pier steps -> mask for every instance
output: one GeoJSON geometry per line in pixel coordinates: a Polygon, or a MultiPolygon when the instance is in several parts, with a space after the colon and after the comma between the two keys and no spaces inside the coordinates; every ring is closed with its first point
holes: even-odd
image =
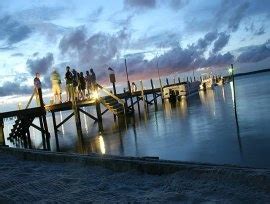
{"type": "Polygon", "coordinates": [[[103,105],[116,115],[119,116],[119,115],[123,115],[125,111],[124,110],[124,106],[121,104],[115,99],[111,96],[105,96],[102,101],[101,101],[103,105]]]}
{"type": "Polygon", "coordinates": [[[15,122],[12,129],[11,128],[11,133],[9,135],[8,139],[12,142],[14,142],[14,140],[23,139],[25,139],[26,135],[29,130],[29,128],[31,125],[35,117],[36,116],[28,117],[30,116],[26,117],[18,118],[15,122]]]}

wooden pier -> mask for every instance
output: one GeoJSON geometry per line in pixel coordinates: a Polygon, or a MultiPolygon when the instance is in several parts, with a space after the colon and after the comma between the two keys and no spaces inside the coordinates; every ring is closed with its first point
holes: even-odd
{"type": "MultiPolygon", "coordinates": [[[[4,121],[8,118],[16,118],[15,122],[7,139],[14,144],[19,144],[25,148],[32,148],[32,145],[29,127],[33,127],[41,132],[42,142],[42,150],[51,150],[50,146],[51,134],[48,130],[47,120],[46,115],[51,113],[52,117],[56,148],[60,152],[60,146],[58,138],[58,129],[69,120],[73,117],[75,118],[76,127],[78,136],[82,136],[81,125],[81,114],[85,114],[89,118],[98,123],[99,131],[103,131],[102,116],[108,111],[112,113],[115,119],[121,117],[127,117],[125,116],[134,114],[134,106],[137,105],[140,112],[140,101],[143,101],[147,106],[150,105],[156,104],[156,99],[161,96],[160,92],[160,88],[152,89],[133,92],[128,91],[120,94],[114,94],[109,90],[98,84],[97,85],[98,92],[103,92],[103,96],[99,96],[95,98],[88,99],[81,101],[76,100],[73,95],[72,102],[66,102],[58,104],[44,105],[41,88],[38,93],[40,101],[39,100],[40,107],[28,108],[31,101],[28,102],[26,109],[0,113],[0,145],[6,145],[4,134],[4,121]],[[56,114],[62,111],[72,111],[69,115],[60,122],[56,121],[56,114]],[[96,111],[94,115],[84,110],[83,107],[88,107],[91,106],[95,107],[96,111]],[[37,118],[39,119],[39,126],[32,122],[37,118]],[[147,97],[149,94],[153,95],[153,99],[148,101],[147,97]],[[101,105],[104,107],[102,112],[101,105]]],[[[30,99],[32,100],[34,93],[30,99]]]]}
{"type": "MultiPolygon", "coordinates": [[[[4,120],[7,118],[15,117],[16,119],[12,129],[7,139],[16,144],[19,144],[25,148],[32,148],[30,132],[29,129],[31,126],[41,132],[42,142],[42,149],[46,150],[50,150],[51,135],[48,129],[46,114],[51,114],[52,116],[55,142],[57,151],[60,151],[60,146],[58,138],[58,129],[65,123],[73,117],[75,118],[77,132],[78,138],[82,137],[81,122],[81,114],[83,114],[91,119],[95,122],[98,123],[99,131],[103,131],[102,117],[107,111],[111,112],[114,117],[114,121],[117,118],[124,118],[128,115],[134,115],[136,105],[139,115],[141,110],[140,103],[141,100],[145,111],[149,105],[154,105],[156,111],[158,109],[157,100],[159,97],[163,99],[162,92],[163,88],[160,80],[161,88],[154,88],[152,78],[150,81],[151,85],[151,89],[144,89],[142,81],[140,81],[141,89],[137,91],[132,92],[129,85],[129,90],[122,93],[116,93],[115,84],[113,84],[113,92],[98,84],[97,85],[97,90],[102,96],[97,96],[94,98],[88,99],[81,101],[76,100],[73,93],[72,102],[67,102],[58,104],[44,105],[42,95],[41,89],[38,90],[40,107],[28,108],[29,105],[34,95],[32,95],[26,107],[26,109],[0,113],[0,145],[6,145],[4,134],[4,120]],[[72,111],[69,115],[60,122],[56,121],[56,114],[61,111],[72,111]],[[91,106],[95,107],[96,112],[94,115],[86,111],[82,108],[91,106]],[[38,126],[32,122],[37,118],[39,119],[39,126],[38,126]],[[102,112],[101,105],[104,107],[102,112]]],[[[182,83],[178,77],[178,82],[173,85],[182,84],[182,83]]],[[[188,77],[185,82],[189,82],[188,77]]],[[[191,77],[189,81],[193,81],[191,77]]],[[[167,86],[169,82],[167,78],[167,86]]]]}

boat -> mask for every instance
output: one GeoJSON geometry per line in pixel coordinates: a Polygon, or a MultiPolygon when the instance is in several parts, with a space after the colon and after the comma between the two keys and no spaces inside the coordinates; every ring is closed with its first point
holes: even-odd
{"type": "Polygon", "coordinates": [[[212,75],[208,73],[204,73],[201,78],[202,78],[200,86],[199,90],[200,88],[200,90],[213,89],[214,85],[215,87],[215,82],[213,77],[212,75]]]}
{"type": "Polygon", "coordinates": [[[199,89],[200,83],[199,81],[195,81],[191,82],[183,82],[175,84],[169,85],[164,86],[162,90],[163,94],[163,99],[168,99],[171,103],[178,101],[176,100],[181,100],[181,98],[185,98],[197,93],[198,93],[199,89]]]}

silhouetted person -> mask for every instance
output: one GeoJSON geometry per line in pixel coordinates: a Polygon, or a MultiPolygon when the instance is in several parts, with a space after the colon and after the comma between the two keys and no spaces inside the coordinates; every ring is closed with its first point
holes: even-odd
{"type": "Polygon", "coordinates": [[[70,68],[68,65],[66,68],[65,80],[66,78],[66,87],[67,101],[71,101],[72,94],[73,90],[72,91],[73,87],[73,79],[71,71],[70,73],[70,68]]]}
{"type": "Polygon", "coordinates": [[[132,82],[132,92],[136,92],[137,91],[137,87],[135,83],[136,82],[132,82]]]}
{"type": "Polygon", "coordinates": [[[91,83],[91,77],[88,70],[87,72],[86,70],[85,82],[86,80],[86,86],[88,97],[89,98],[90,97],[91,83]]]}
{"type": "Polygon", "coordinates": [[[80,72],[79,77],[79,87],[78,85],[79,93],[79,98],[83,100],[84,98],[85,100],[85,95],[86,83],[83,73],[84,72],[80,72]]]}
{"type": "Polygon", "coordinates": [[[38,106],[42,105],[40,104],[39,91],[41,91],[41,86],[40,75],[37,71],[36,76],[34,79],[34,88],[36,100],[37,106],[38,106]]]}
{"type": "Polygon", "coordinates": [[[90,78],[91,80],[90,79],[91,83],[91,90],[94,91],[96,90],[96,77],[95,73],[91,67],[90,72],[91,74],[89,75],[91,76],[90,78]]]}

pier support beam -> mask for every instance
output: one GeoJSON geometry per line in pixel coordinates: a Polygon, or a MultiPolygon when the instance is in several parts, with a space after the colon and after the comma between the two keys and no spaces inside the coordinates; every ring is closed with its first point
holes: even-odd
{"type": "Polygon", "coordinates": [[[53,123],[55,136],[56,146],[56,150],[59,151],[60,151],[59,142],[58,135],[58,131],[56,121],[55,114],[56,113],[52,112],[53,123]]]}
{"type": "Polygon", "coordinates": [[[99,131],[103,131],[102,116],[100,104],[100,101],[98,100],[96,100],[96,110],[98,121],[98,123],[99,131]]]}
{"type": "Polygon", "coordinates": [[[154,90],[153,80],[152,79],[150,80],[151,84],[152,91],[153,95],[153,98],[155,106],[155,110],[157,110],[157,105],[156,92],[154,90]]]}
{"type": "Polygon", "coordinates": [[[4,125],[2,117],[0,120],[0,146],[5,146],[4,131],[4,125]]]}

